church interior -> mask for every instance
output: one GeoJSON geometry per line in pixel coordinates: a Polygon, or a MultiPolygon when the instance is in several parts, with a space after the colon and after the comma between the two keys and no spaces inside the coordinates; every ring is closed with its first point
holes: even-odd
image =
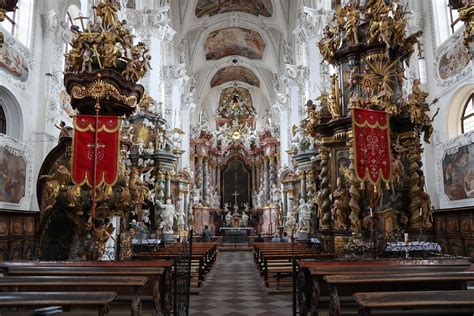
{"type": "Polygon", "coordinates": [[[0,0],[0,315],[315,315],[474,315],[474,0],[0,0]]]}

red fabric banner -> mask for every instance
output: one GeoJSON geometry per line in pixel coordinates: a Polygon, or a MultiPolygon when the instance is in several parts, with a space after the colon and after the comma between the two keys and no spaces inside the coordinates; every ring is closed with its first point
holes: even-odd
{"type": "MultiPolygon", "coordinates": [[[[119,145],[120,117],[116,116],[98,116],[97,151],[96,180],[95,186],[104,183],[110,185],[114,185],[117,180],[118,175],[119,151],[119,145]]],[[[72,170],[71,174],[73,182],[78,185],[86,184],[93,188],[94,149],[95,127],[95,116],[87,115],[79,115],[74,118],[74,131],[72,157],[72,170]]]]}
{"type": "Polygon", "coordinates": [[[389,117],[388,113],[381,111],[362,109],[352,109],[352,121],[354,137],[355,159],[355,167],[356,175],[359,181],[369,180],[374,185],[379,183],[381,178],[387,183],[391,178],[391,151],[390,140],[389,117]]]}

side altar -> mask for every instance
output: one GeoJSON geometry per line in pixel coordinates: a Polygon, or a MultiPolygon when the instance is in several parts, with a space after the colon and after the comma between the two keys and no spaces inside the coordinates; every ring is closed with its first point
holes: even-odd
{"type": "Polygon", "coordinates": [[[298,205],[285,204],[285,229],[320,237],[328,251],[350,250],[350,246],[364,244],[373,247],[379,242],[401,240],[405,233],[414,236],[425,234],[429,235],[433,227],[432,208],[429,196],[426,192],[422,158],[423,148],[422,142],[429,143],[433,130],[432,123],[438,111],[433,106],[437,100],[430,101],[418,78],[405,78],[405,73],[416,61],[416,51],[420,49],[419,37],[422,30],[408,27],[409,12],[400,4],[395,1],[374,0],[370,1],[349,1],[337,7],[333,18],[325,28],[318,46],[325,63],[332,69],[323,80],[330,84],[314,100],[309,100],[306,105],[306,116],[299,124],[294,126],[291,153],[296,169],[294,173],[282,172],[282,179],[288,196],[298,197],[298,205]]]}

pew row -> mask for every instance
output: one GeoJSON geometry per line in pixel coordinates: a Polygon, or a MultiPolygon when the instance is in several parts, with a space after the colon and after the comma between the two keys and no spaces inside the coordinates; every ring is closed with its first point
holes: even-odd
{"type": "Polygon", "coordinates": [[[139,277],[129,276],[125,277],[115,276],[100,277],[90,276],[25,276],[21,277],[17,276],[5,276],[0,278],[0,288],[5,289],[10,289],[21,292],[28,292],[32,290],[37,291],[41,290],[52,291],[90,291],[99,292],[104,290],[104,288],[114,289],[119,288],[130,288],[133,292],[133,296],[131,308],[131,316],[137,316],[142,314],[142,302],[140,296],[147,281],[147,277],[139,277]]]}
{"type": "MultiPolygon", "coordinates": [[[[120,276],[125,277],[136,276],[147,277],[148,281],[144,289],[143,295],[151,295],[153,299],[154,315],[170,315],[172,303],[171,286],[171,262],[148,262],[144,263],[136,262],[113,262],[87,261],[85,262],[4,262],[0,263],[0,268],[6,276],[60,276],[81,277],[85,276],[96,277],[103,277],[104,281],[106,277],[115,276],[120,276]]],[[[121,293],[129,294],[120,288],[115,289],[121,293]]]]}
{"type": "Polygon", "coordinates": [[[97,308],[99,316],[108,314],[111,303],[118,294],[114,292],[2,292],[0,296],[0,307],[4,307],[25,309],[28,307],[32,308],[52,306],[75,307],[97,308]]]}
{"type": "Polygon", "coordinates": [[[329,316],[341,316],[341,306],[338,292],[353,293],[364,291],[373,292],[371,291],[382,292],[391,289],[401,290],[409,292],[411,291],[436,288],[438,290],[467,290],[467,281],[474,281],[474,272],[445,272],[440,271],[436,272],[410,272],[395,274],[388,273],[386,274],[370,274],[336,275],[328,275],[324,276],[324,281],[328,284],[330,293],[329,306],[329,316]]]}
{"type": "MultiPolygon", "coordinates": [[[[329,285],[325,282],[324,277],[330,275],[361,275],[384,274],[394,274],[417,273],[430,272],[434,273],[439,272],[458,272],[466,270],[470,265],[470,261],[466,259],[437,259],[433,260],[371,260],[349,261],[307,261],[303,260],[298,262],[299,270],[297,281],[297,299],[300,312],[301,315],[318,315],[322,296],[329,296],[329,285]]],[[[345,292],[338,295],[354,294],[345,292]]]]}
{"type": "Polygon", "coordinates": [[[449,308],[451,311],[447,314],[454,315],[460,315],[464,309],[469,309],[464,313],[474,314],[474,291],[467,291],[422,291],[400,292],[380,292],[356,293],[352,296],[359,307],[359,316],[371,316],[372,310],[401,309],[403,314],[407,313],[407,309],[419,309],[421,308],[430,310],[434,314],[441,308],[449,308]]]}

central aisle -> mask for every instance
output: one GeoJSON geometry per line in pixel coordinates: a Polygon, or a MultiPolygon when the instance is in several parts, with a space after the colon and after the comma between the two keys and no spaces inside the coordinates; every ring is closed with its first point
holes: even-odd
{"type": "Polygon", "coordinates": [[[285,295],[268,295],[263,280],[260,276],[253,259],[252,253],[247,251],[237,251],[233,252],[219,252],[217,260],[199,294],[190,296],[190,315],[282,315],[291,315],[292,303],[292,299],[291,294],[285,295]]]}

